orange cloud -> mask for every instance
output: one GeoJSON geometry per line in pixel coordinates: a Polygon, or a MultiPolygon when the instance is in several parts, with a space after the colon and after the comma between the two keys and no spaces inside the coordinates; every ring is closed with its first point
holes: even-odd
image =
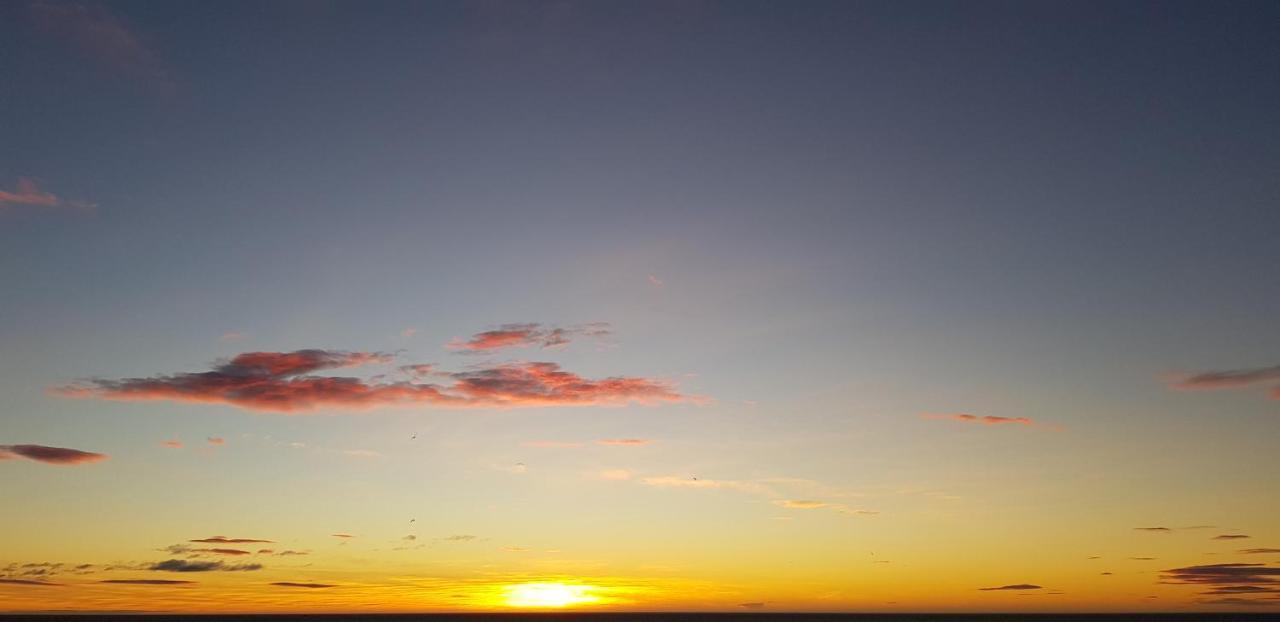
{"type": "Polygon", "coordinates": [[[603,439],[596,441],[596,444],[610,446],[640,446],[649,444],[653,441],[647,439],[627,438],[622,439],[603,439]]]}
{"type": "Polygon", "coordinates": [[[209,437],[205,440],[207,440],[208,445],[221,446],[225,444],[225,439],[221,437],[209,437]]]}
{"type": "Polygon", "coordinates": [[[790,509],[814,509],[828,507],[827,503],[819,501],[805,500],[777,500],[773,504],[790,509]]]}
{"type": "Polygon", "coordinates": [[[182,442],[178,440],[165,440],[160,444],[164,447],[178,449],[182,448],[184,446],[182,442]]]}
{"type": "Polygon", "coordinates": [[[630,403],[650,404],[700,400],[678,393],[671,382],[639,377],[613,377],[594,380],[561,370],[557,364],[546,362],[509,363],[470,371],[437,374],[449,380],[448,384],[373,381],[355,378],[306,375],[314,371],[390,361],[390,356],[382,353],[302,350],[293,352],[254,352],[242,354],[215,367],[213,371],[117,380],[96,379],[52,389],[53,393],[66,397],[132,401],[170,401],[226,404],[257,411],[289,413],[323,408],[358,409],[396,405],[425,404],[448,407],[512,407],[620,405],[630,403]]]}
{"type": "Polygon", "coordinates": [[[927,419],[950,420],[958,421],[968,423],[979,423],[985,425],[1016,424],[1027,425],[1032,425],[1033,421],[1029,418],[1023,417],[1015,417],[1015,418],[996,416],[979,416],[967,413],[935,414],[926,413],[921,416],[927,419]]]}
{"type": "Polygon", "coordinates": [[[84,464],[102,461],[107,459],[108,455],[72,449],[28,444],[18,445],[0,445],[0,460],[6,460],[19,457],[34,461],[58,465],[69,465],[84,464]]]}

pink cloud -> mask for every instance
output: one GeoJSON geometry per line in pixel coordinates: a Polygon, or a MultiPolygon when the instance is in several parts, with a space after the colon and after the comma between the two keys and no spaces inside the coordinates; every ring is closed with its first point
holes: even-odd
{"type": "Polygon", "coordinates": [[[989,416],[980,416],[964,413],[940,414],[932,414],[926,413],[921,416],[927,419],[937,419],[958,421],[968,423],[977,423],[985,425],[1017,424],[1024,425],[1033,425],[1033,421],[1029,418],[1023,417],[1009,418],[1011,417],[989,416]]]}
{"type": "Polygon", "coordinates": [[[6,460],[18,457],[45,463],[59,465],[72,465],[93,463],[108,459],[108,455],[72,449],[28,444],[21,444],[17,445],[0,445],[0,460],[6,460]]]}
{"type": "Polygon", "coordinates": [[[36,182],[29,178],[19,178],[15,191],[0,190],[0,207],[10,204],[25,205],[33,205],[47,207],[56,207],[62,205],[62,200],[55,195],[41,190],[36,182]]]}
{"type": "Polygon", "coordinates": [[[469,340],[455,339],[445,346],[450,350],[478,353],[491,352],[507,348],[527,348],[531,347],[550,348],[566,345],[579,336],[602,337],[611,332],[607,323],[596,323],[568,328],[544,327],[536,323],[524,323],[522,324],[506,324],[496,329],[475,334],[469,340]]]}
{"type": "Polygon", "coordinates": [[[178,440],[165,440],[160,444],[164,447],[169,448],[180,449],[184,446],[182,442],[178,440]]]}
{"type": "Polygon", "coordinates": [[[652,443],[653,441],[647,439],[629,438],[623,438],[619,439],[601,439],[596,441],[596,444],[608,446],[642,446],[652,443]]]}
{"type": "Polygon", "coordinates": [[[225,445],[225,439],[220,437],[209,437],[205,440],[207,440],[208,445],[219,446],[225,445]]]}
{"type": "Polygon", "coordinates": [[[446,407],[490,407],[591,406],[695,401],[702,399],[680,394],[670,381],[639,377],[616,377],[589,379],[561,370],[557,364],[546,362],[510,363],[457,373],[438,373],[447,383],[385,382],[355,378],[308,375],[314,371],[390,361],[390,356],[382,353],[302,350],[294,352],[253,352],[240,355],[210,371],[118,380],[96,379],[52,389],[54,394],[73,398],[130,401],[168,401],[227,404],[254,411],[289,413],[325,408],[354,410],[385,406],[423,404],[446,407]]]}

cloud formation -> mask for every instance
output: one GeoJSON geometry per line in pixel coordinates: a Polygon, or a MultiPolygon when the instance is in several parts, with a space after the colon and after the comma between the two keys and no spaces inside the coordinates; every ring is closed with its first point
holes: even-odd
{"type": "Polygon", "coordinates": [[[1135,527],[1134,530],[1150,532],[1171,532],[1172,530],[1167,527],[1158,526],[1156,527],[1135,527]]]}
{"type": "Polygon", "coordinates": [[[35,2],[30,5],[33,18],[46,32],[59,37],[111,72],[169,91],[174,87],[167,66],[161,58],[125,20],[111,13],[103,6],[95,4],[63,2],[35,2]]]}
{"type": "Polygon", "coordinates": [[[1032,425],[1033,421],[1029,418],[1025,417],[1021,417],[981,416],[965,413],[936,414],[926,413],[921,416],[926,419],[949,420],[967,423],[977,423],[985,425],[1017,424],[1024,425],[1032,425]]]}
{"type": "Polygon", "coordinates": [[[805,500],[778,500],[773,503],[783,508],[794,509],[815,509],[827,507],[829,504],[821,501],[805,500]]]}
{"type": "Polygon", "coordinates": [[[623,438],[619,439],[602,439],[595,442],[598,444],[608,446],[642,446],[652,443],[652,441],[647,439],[629,438],[623,438]]]}
{"type": "Polygon", "coordinates": [[[612,333],[609,324],[601,322],[567,328],[545,327],[537,323],[505,324],[496,329],[477,333],[467,340],[455,339],[446,345],[448,349],[461,352],[476,353],[489,353],[508,348],[552,348],[566,345],[580,336],[595,337],[602,337],[612,333]]]}
{"type": "Polygon", "coordinates": [[[1248,388],[1257,385],[1270,385],[1268,393],[1271,398],[1280,400],[1280,365],[1270,367],[1233,370],[1203,372],[1195,374],[1184,374],[1172,376],[1167,382],[1169,387],[1176,390],[1215,390],[1248,388]]]}
{"type": "Polygon", "coordinates": [[[1251,537],[1243,534],[1223,534],[1214,537],[1213,540],[1230,540],[1247,539],[1251,537]]]}
{"type": "Polygon", "coordinates": [[[0,208],[10,205],[31,205],[45,207],[57,207],[62,205],[62,200],[55,195],[42,190],[38,186],[37,182],[29,178],[19,178],[13,191],[0,190],[0,208]]]}
{"type": "Polygon", "coordinates": [[[1043,589],[1042,586],[1031,584],[1012,584],[1003,586],[979,588],[979,591],[1008,591],[1031,590],[1036,590],[1043,589]]]}
{"type": "Polygon", "coordinates": [[[146,568],[155,571],[182,572],[234,571],[256,571],[262,568],[262,564],[246,564],[228,565],[221,561],[198,561],[170,559],[152,564],[146,568]]]}
{"type": "Polygon", "coordinates": [[[1174,376],[1168,383],[1171,388],[1179,390],[1212,390],[1244,388],[1256,385],[1275,382],[1280,385],[1280,365],[1271,367],[1217,371],[1212,371],[1174,376]]]}
{"type": "Polygon", "coordinates": [[[98,583],[113,584],[148,585],[162,586],[183,585],[191,585],[197,583],[193,581],[179,580],[147,579],[112,579],[108,580],[102,580],[98,583]]]}
{"type": "Polygon", "coordinates": [[[390,355],[374,352],[349,352],[310,349],[291,352],[249,352],[217,365],[212,371],[115,380],[95,379],[52,389],[55,394],[73,398],[130,401],[158,400],[227,404],[254,411],[289,413],[325,408],[350,410],[384,406],[422,404],[446,407],[491,407],[592,406],[697,401],[701,399],[680,394],[671,382],[641,377],[612,377],[594,380],[561,370],[557,364],[546,362],[518,362],[441,375],[449,379],[448,384],[409,382],[385,382],[346,377],[314,376],[310,372],[390,361],[390,355]]]}
{"type": "Polygon", "coordinates": [[[315,589],[335,587],[335,585],[330,584],[291,582],[284,581],[280,582],[273,582],[269,585],[284,587],[304,588],[315,589]]]}
{"type": "Polygon", "coordinates": [[[108,455],[72,449],[29,444],[21,444],[17,445],[0,445],[0,460],[6,460],[19,457],[34,461],[58,465],[72,465],[93,463],[108,459],[108,455]]]}
{"type": "Polygon", "coordinates": [[[59,586],[60,584],[42,581],[20,579],[0,578],[0,584],[34,586],[59,586]]]}
{"type": "Polygon", "coordinates": [[[197,543],[230,544],[259,543],[275,543],[272,541],[263,539],[243,538],[230,538],[223,536],[214,536],[206,538],[189,540],[188,542],[197,543]]]}
{"type": "Polygon", "coordinates": [[[1259,563],[1224,563],[1220,564],[1201,565],[1170,569],[1162,571],[1162,581],[1175,584],[1228,585],[1249,585],[1269,587],[1280,583],[1280,567],[1272,567],[1259,563]]]}
{"type": "Polygon", "coordinates": [[[1280,554],[1280,548],[1251,548],[1240,550],[1239,553],[1248,554],[1280,554]]]}

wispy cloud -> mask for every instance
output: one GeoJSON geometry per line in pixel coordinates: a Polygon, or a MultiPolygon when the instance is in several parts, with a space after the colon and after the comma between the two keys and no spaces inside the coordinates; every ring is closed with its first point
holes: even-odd
{"type": "Polygon", "coordinates": [[[98,581],[99,583],[112,584],[143,585],[158,586],[192,585],[197,583],[193,581],[179,580],[149,579],[110,579],[98,581]]]}
{"type": "Polygon", "coordinates": [[[1203,372],[1191,374],[1177,374],[1172,376],[1168,382],[1171,388],[1182,390],[1211,390],[1245,388],[1259,384],[1275,382],[1280,384],[1280,366],[1269,367],[1203,372]]]}
{"type": "Polygon", "coordinates": [[[206,440],[207,443],[212,446],[220,446],[225,445],[226,442],[224,438],[220,437],[208,437],[206,440]]]}
{"type": "Polygon", "coordinates": [[[30,4],[31,12],[37,23],[49,34],[61,38],[109,71],[169,91],[173,86],[168,66],[136,30],[125,19],[110,12],[104,6],[70,2],[44,1],[30,4]]]}
{"type": "Polygon", "coordinates": [[[0,460],[6,460],[19,457],[34,461],[58,465],[72,465],[93,463],[108,459],[108,455],[72,449],[29,444],[19,444],[17,445],[0,445],[0,460]]]}
{"type": "Polygon", "coordinates": [[[356,536],[352,534],[342,533],[335,533],[330,536],[342,539],[352,539],[356,537],[356,536]]]}
{"type": "Polygon", "coordinates": [[[442,541],[449,542],[466,542],[475,540],[478,536],[467,534],[457,534],[441,538],[442,541]]]}
{"type": "Polygon", "coordinates": [[[180,440],[172,439],[170,440],[166,440],[161,442],[161,446],[168,448],[179,449],[183,448],[183,444],[180,440]]]}
{"type": "Polygon", "coordinates": [[[1167,527],[1157,526],[1155,527],[1135,527],[1134,530],[1149,532],[1171,532],[1172,530],[1167,527]]]}
{"type": "Polygon", "coordinates": [[[390,355],[374,352],[349,352],[310,349],[291,352],[253,352],[241,354],[210,371],[118,380],[93,379],[52,389],[54,394],[75,398],[93,398],[123,401],[149,401],[156,400],[227,404],[255,411],[288,413],[308,411],[320,408],[361,409],[383,406],[419,404],[458,408],[479,407],[497,408],[520,407],[625,405],[629,403],[698,402],[702,399],[681,394],[671,382],[658,379],[619,376],[593,380],[560,369],[555,363],[537,362],[512,363],[442,375],[451,380],[449,384],[374,381],[348,377],[314,376],[310,372],[390,361],[390,355]]]}
{"type": "Polygon", "coordinates": [[[810,480],[780,477],[757,480],[718,480],[695,477],[669,476],[641,478],[641,483],[652,487],[665,488],[715,490],[729,490],[769,498],[770,502],[783,508],[804,510],[813,509],[824,509],[848,516],[872,516],[879,512],[853,507],[845,503],[814,500],[788,498],[779,492],[779,488],[787,488],[792,492],[803,489],[812,490],[824,490],[843,497],[853,496],[832,489],[810,480]]]}
{"type": "Polygon", "coordinates": [[[478,333],[467,339],[455,339],[445,346],[450,350],[474,353],[487,353],[509,348],[551,348],[563,346],[581,336],[594,337],[602,337],[611,334],[611,327],[606,323],[601,322],[566,328],[548,327],[535,323],[505,324],[496,329],[478,333]]]}
{"type": "Polygon", "coordinates": [[[1034,590],[1043,589],[1042,586],[1023,583],[1025,584],[1013,584],[994,587],[977,588],[981,591],[1011,591],[1034,590]]]}
{"type": "Polygon", "coordinates": [[[987,416],[981,416],[965,413],[952,413],[946,414],[924,413],[921,416],[926,419],[943,420],[948,420],[986,425],[1016,424],[1021,425],[1032,425],[1033,421],[1029,418],[1025,417],[1008,417],[985,415],[987,416]]]}
{"type": "Polygon", "coordinates": [[[329,584],[295,582],[284,581],[280,582],[273,582],[269,585],[283,587],[299,588],[318,589],[335,587],[335,585],[329,584]]]}
{"type": "Polygon", "coordinates": [[[7,578],[0,578],[0,584],[31,586],[59,586],[61,584],[35,580],[15,579],[7,578]]]}
{"type": "Polygon", "coordinates": [[[1214,537],[1213,540],[1232,540],[1247,539],[1251,537],[1243,534],[1223,534],[1214,537]]]}
{"type": "Polygon", "coordinates": [[[647,439],[631,438],[622,438],[618,439],[602,439],[595,442],[598,444],[608,446],[641,446],[651,444],[653,441],[647,439]]]}
{"type": "Polygon", "coordinates": [[[1212,390],[1239,389],[1262,385],[1270,385],[1269,394],[1272,399],[1280,399],[1280,366],[1204,372],[1189,374],[1171,374],[1166,381],[1169,387],[1176,390],[1212,390]]]}
{"type": "Polygon", "coordinates": [[[1250,554],[1280,554],[1280,548],[1250,548],[1240,550],[1239,553],[1250,554]]]}

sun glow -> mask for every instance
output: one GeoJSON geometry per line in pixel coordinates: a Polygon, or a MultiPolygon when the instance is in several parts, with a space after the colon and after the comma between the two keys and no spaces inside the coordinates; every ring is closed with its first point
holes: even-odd
{"type": "Polygon", "coordinates": [[[504,589],[504,602],[511,607],[548,608],[559,608],[597,602],[601,599],[591,594],[594,586],[584,585],[570,585],[558,583],[525,583],[508,586],[504,589]]]}

